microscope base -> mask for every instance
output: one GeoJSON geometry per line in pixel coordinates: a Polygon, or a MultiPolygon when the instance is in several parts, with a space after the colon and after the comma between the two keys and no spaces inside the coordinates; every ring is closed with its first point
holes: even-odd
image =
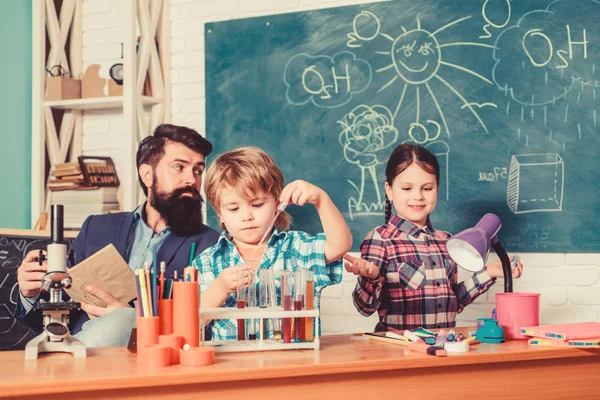
{"type": "Polygon", "coordinates": [[[27,344],[25,350],[25,360],[32,360],[37,359],[39,354],[43,353],[58,352],[63,352],[72,353],[75,358],[87,358],[87,350],[84,344],[79,340],[68,334],[60,341],[51,341],[45,329],[41,334],[30,340],[27,344]]]}

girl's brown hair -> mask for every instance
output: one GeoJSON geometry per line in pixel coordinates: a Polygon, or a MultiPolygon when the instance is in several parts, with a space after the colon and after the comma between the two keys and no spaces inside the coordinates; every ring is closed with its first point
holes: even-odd
{"type": "MultiPolygon", "coordinates": [[[[244,194],[248,198],[254,198],[258,192],[270,193],[277,201],[284,187],[283,174],[272,158],[261,149],[254,147],[242,147],[218,156],[207,169],[204,180],[207,199],[218,214],[220,214],[220,197],[223,189],[234,190],[244,194]]],[[[274,225],[280,230],[288,230],[291,224],[291,216],[285,212],[281,212],[274,225]]],[[[224,225],[220,223],[222,229],[226,229],[224,225]]]]}
{"type": "MultiPolygon", "coordinates": [[[[414,162],[425,171],[436,176],[436,182],[439,186],[440,171],[439,170],[439,164],[435,155],[423,147],[410,144],[401,144],[394,149],[388,161],[386,168],[386,181],[390,187],[395,177],[404,171],[414,162]]],[[[391,216],[392,204],[386,194],[385,222],[388,222],[391,216]]]]}

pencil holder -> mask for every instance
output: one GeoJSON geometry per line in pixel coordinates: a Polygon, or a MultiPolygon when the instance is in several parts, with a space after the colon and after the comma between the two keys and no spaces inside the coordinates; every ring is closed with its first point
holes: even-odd
{"type": "Polygon", "coordinates": [[[171,348],[168,346],[160,344],[154,344],[150,345],[145,345],[141,347],[138,347],[138,364],[144,367],[153,369],[156,368],[166,367],[170,365],[171,353],[170,354],[171,348]]]}
{"type": "Polygon", "coordinates": [[[184,342],[183,336],[174,334],[167,335],[159,335],[159,344],[167,346],[170,348],[170,364],[175,365],[180,363],[180,350],[182,349],[184,342]]]}
{"type": "Polygon", "coordinates": [[[137,325],[136,329],[137,333],[137,345],[138,349],[143,346],[148,345],[154,344],[158,344],[159,328],[159,317],[140,317],[138,316],[136,321],[137,325]]]}
{"type": "Polygon", "coordinates": [[[199,343],[199,303],[198,290],[199,286],[197,282],[173,282],[173,333],[183,336],[185,344],[188,344],[193,347],[197,347],[199,343]]]}
{"type": "Polygon", "coordinates": [[[146,346],[158,344],[159,326],[159,317],[138,317],[136,322],[137,324],[136,330],[137,334],[136,342],[137,350],[138,364],[144,363],[147,355],[146,352],[146,346]]]}
{"type": "Polygon", "coordinates": [[[539,325],[540,319],[540,294],[536,293],[496,293],[496,306],[498,323],[504,330],[504,336],[508,339],[528,339],[528,336],[521,334],[521,327],[534,326],[539,325]]]}
{"type": "Polygon", "coordinates": [[[214,364],[214,359],[215,349],[212,347],[193,347],[186,350],[182,349],[180,351],[180,361],[181,365],[186,366],[202,366],[214,364]]]}
{"type": "Polygon", "coordinates": [[[173,299],[162,299],[158,301],[159,321],[159,334],[164,335],[173,334],[173,299]]]}

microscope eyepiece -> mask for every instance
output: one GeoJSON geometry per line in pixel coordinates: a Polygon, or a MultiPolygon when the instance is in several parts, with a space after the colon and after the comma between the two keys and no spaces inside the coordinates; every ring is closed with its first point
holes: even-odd
{"type": "Polygon", "coordinates": [[[55,204],[51,206],[51,239],[52,243],[64,243],[64,206],[55,204]]]}

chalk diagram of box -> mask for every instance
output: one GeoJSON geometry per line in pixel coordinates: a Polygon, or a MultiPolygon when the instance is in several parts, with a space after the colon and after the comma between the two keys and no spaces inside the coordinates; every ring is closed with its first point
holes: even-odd
{"type": "Polygon", "coordinates": [[[535,154],[513,155],[511,159],[510,168],[508,179],[507,202],[510,209],[516,214],[539,212],[551,212],[562,211],[562,206],[564,191],[564,160],[557,154],[553,152],[548,154],[535,154]]]}

